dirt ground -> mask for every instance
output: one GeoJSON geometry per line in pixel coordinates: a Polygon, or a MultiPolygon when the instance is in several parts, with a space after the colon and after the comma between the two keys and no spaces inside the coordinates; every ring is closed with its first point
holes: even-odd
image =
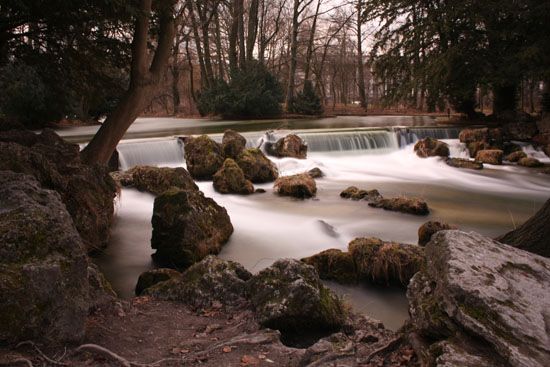
{"type": "Polygon", "coordinates": [[[327,337],[306,349],[286,346],[281,343],[281,334],[277,331],[260,328],[251,310],[244,308],[237,310],[223,310],[220,304],[205,310],[194,311],[181,304],[170,302],[153,300],[147,297],[139,297],[123,303],[108,312],[100,310],[88,318],[86,337],[82,346],[47,347],[24,343],[16,347],[0,349],[0,366],[198,366],[417,366],[416,357],[411,347],[401,340],[400,336],[384,328],[380,323],[358,316],[341,332],[327,337]]]}

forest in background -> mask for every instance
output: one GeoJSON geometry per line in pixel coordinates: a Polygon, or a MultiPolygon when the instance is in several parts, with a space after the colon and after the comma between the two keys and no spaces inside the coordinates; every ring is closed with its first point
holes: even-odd
{"type": "MultiPolygon", "coordinates": [[[[148,47],[151,51],[158,45],[163,7],[168,7],[176,27],[166,69],[143,113],[151,115],[192,116],[200,112],[234,118],[275,116],[284,110],[300,114],[340,113],[372,111],[431,112],[452,110],[475,118],[478,112],[504,114],[509,111],[542,112],[548,105],[547,91],[550,77],[549,1],[520,0],[472,2],[464,1],[361,0],[347,1],[325,0],[171,0],[154,2],[150,18],[148,47]]],[[[0,6],[0,110],[5,119],[15,119],[28,124],[44,123],[68,117],[84,121],[96,119],[108,114],[116,107],[130,82],[135,22],[141,11],[138,2],[111,0],[73,2],[6,0],[0,6]]]]}

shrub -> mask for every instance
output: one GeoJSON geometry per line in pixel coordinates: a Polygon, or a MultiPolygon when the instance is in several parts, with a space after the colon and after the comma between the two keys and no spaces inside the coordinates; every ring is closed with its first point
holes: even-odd
{"type": "Polygon", "coordinates": [[[283,95],[281,86],[274,76],[263,65],[255,61],[247,64],[242,68],[232,73],[229,83],[222,80],[215,80],[210,87],[203,90],[200,94],[198,101],[198,108],[201,115],[209,115],[207,114],[219,115],[225,118],[254,118],[275,117],[281,114],[281,103],[283,95]]]}
{"type": "Polygon", "coordinates": [[[302,91],[298,93],[291,103],[289,107],[289,112],[307,115],[320,115],[323,111],[323,107],[320,98],[315,91],[312,83],[310,80],[306,80],[302,91]]]}

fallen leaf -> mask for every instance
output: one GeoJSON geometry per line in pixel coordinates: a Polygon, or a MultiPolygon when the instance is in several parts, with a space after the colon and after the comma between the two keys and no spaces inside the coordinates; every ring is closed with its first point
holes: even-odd
{"type": "Polygon", "coordinates": [[[246,365],[244,366],[252,365],[256,365],[260,362],[256,358],[250,355],[243,355],[241,359],[241,365],[246,365]]]}
{"type": "Polygon", "coordinates": [[[230,353],[232,351],[231,347],[227,346],[223,347],[222,351],[225,353],[230,353]]]}

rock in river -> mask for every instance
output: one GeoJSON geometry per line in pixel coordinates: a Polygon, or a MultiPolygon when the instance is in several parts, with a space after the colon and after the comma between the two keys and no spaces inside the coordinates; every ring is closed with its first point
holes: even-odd
{"type": "Polygon", "coordinates": [[[247,285],[259,322],[264,326],[286,332],[305,333],[319,331],[330,331],[338,329],[343,325],[346,314],[341,300],[322,284],[317,273],[313,267],[297,260],[287,259],[277,260],[272,266],[263,270],[252,278],[247,285]]]}
{"type": "Polygon", "coordinates": [[[246,146],[246,139],[240,134],[235,131],[229,129],[225,131],[222,140],[222,147],[225,158],[229,158],[236,159],[245,148],[246,146]]]}
{"type": "Polygon", "coordinates": [[[446,164],[452,167],[459,168],[471,169],[478,170],[483,169],[483,163],[466,159],[456,158],[448,158],[445,162],[446,162],[446,164]]]}
{"type": "Polygon", "coordinates": [[[290,196],[302,199],[310,198],[316,195],[317,189],[315,181],[311,176],[306,173],[288,176],[279,177],[276,181],[274,185],[274,191],[283,196],[290,196]]]}
{"type": "Polygon", "coordinates": [[[423,158],[439,156],[440,157],[448,157],[450,153],[448,144],[432,138],[428,137],[417,142],[414,147],[414,150],[419,157],[423,158]]]}
{"type": "Polygon", "coordinates": [[[242,170],[233,159],[229,158],[224,161],[223,166],[216,173],[213,178],[213,185],[215,190],[223,194],[230,194],[230,193],[246,195],[251,194],[255,191],[252,183],[246,179],[242,170]]]}
{"type": "Polygon", "coordinates": [[[237,158],[237,163],[244,173],[247,179],[254,183],[262,183],[274,181],[278,176],[278,170],[274,163],[270,161],[260,149],[253,148],[249,149],[245,149],[237,158]]]}
{"type": "Polygon", "coordinates": [[[89,307],[88,261],[83,243],[58,193],[41,188],[36,179],[30,176],[6,171],[0,171],[0,343],[21,341],[30,339],[41,342],[64,342],[79,341],[84,335],[86,318],[89,307]]]}
{"type": "Polygon", "coordinates": [[[132,183],[134,187],[141,191],[146,191],[158,196],[168,189],[174,187],[185,190],[198,190],[198,187],[187,170],[181,167],[174,168],[145,166],[135,166],[125,173],[132,176],[132,183]]]}
{"type": "Polygon", "coordinates": [[[307,155],[307,151],[308,147],[300,137],[294,134],[290,134],[280,139],[275,143],[269,146],[268,154],[273,155],[277,157],[289,157],[301,159],[306,159],[307,155]]]}
{"type": "Polygon", "coordinates": [[[412,331],[431,347],[417,352],[431,366],[455,366],[467,364],[445,364],[444,361],[466,359],[484,361],[478,365],[540,367],[547,366],[550,359],[550,260],[497,242],[477,234],[458,231],[443,231],[435,234],[426,247],[426,264],[411,282],[407,294],[409,300],[412,331]]]}
{"type": "Polygon", "coordinates": [[[369,202],[373,202],[378,200],[382,198],[382,197],[377,189],[370,190],[366,190],[360,189],[354,186],[350,186],[344,190],[340,193],[340,197],[347,199],[351,199],[356,201],[361,200],[365,200],[369,202]]]}
{"type": "Polygon", "coordinates": [[[206,135],[204,135],[197,137],[190,137],[186,138],[184,143],[185,159],[187,166],[189,172],[193,178],[201,180],[210,180],[215,173],[222,166],[224,159],[221,145],[216,142],[206,135]]]}
{"type": "Polygon", "coordinates": [[[181,278],[181,273],[173,269],[167,268],[159,268],[157,269],[153,269],[142,273],[139,277],[135,288],[135,292],[136,296],[140,296],[145,290],[159,283],[175,278],[181,278]]]}
{"type": "Polygon", "coordinates": [[[424,246],[430,241],[432,236],[436,233],[443,230],[457,229],[457,228],[446,223],[441,222],[437,221],[428,221],[421,226],[418,230],[418,246],[424,246]]]}
{"type": "Polygon", "coordinates": [[[168,190],[155,199],[152,220],[153,231],[151,241],[152,248],[158,250],[153,256],[159,262],[170,267],[185,268],[201,260],[209,254],[217,254],[221,249],[222,245],[226,243],[233,231],[233,227],[226,210],[217,204],[213,199],[204,197],[203,193],[199,191],[188,191],[174,188],[168,190]]]}
{"type": "Polygon", "coordinates": [[[378,200],[369,203],[368,205],[377,208],[382,208],[386,210],[395,211],[411,214],[418,215],[429,215],[429,209],[427,204],[424,200],[417,198],[410,198],[402,196],[401,197],[389,198],[382,198],[378,200]]]}
{"type": "Polygon", "coordinates": [[[502,164],[503,156],[503,151],[498,149],[489,149],[487,150],[481,150],[477,152],[475,160],[483,163],[496,165],[500,165],[502,164]]]}

